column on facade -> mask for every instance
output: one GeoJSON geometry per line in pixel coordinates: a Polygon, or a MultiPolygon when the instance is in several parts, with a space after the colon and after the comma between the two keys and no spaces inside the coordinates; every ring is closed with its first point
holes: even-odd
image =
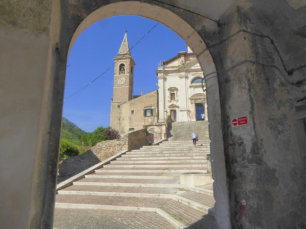
{"type": "Polygon", "coordinates": [[[164,122],[166,121],[165,108],[165,94],[164,75],[165,74],[161,73],[159,74],[158,75],[158,94],[159,100],[158,104],[159,116],[159,122],[164,122]]]}
{"type": "Polygon", "coordinates": [[[185,72],[184,80],[185,84],[185,102],[184,106],[185,112],[184,110],[185,116],[184,121],[190,121],[189,102],[188,104],[189,94],[189,85],[188,81],[189,79],[188,74],[189,73],[185,72]]]}
{"type": "MultiPolygon", "coordinates": [[[[207,102],[206,95],[205,97],[204,102],[205,116],[205,120],[208,121],[208,113],[207,102]]],[[[206,94],[206,92],[204,93],[206,94]]]]}

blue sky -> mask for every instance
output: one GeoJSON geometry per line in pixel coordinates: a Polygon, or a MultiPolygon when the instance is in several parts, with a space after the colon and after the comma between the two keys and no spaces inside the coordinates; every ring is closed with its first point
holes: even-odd
{"type": "Polygon", "coordinates": [[[63,115],[82,129],[89,132],[94,130],[99,126],[108,127],[110,118],[110,103],[113,91],[113,59],[117,54],[121,44],[124,34],[127,29],[130,48],[134,47],[131,52],[136,64],[134,72],[134,95],[139,95],[142,89],[144,94],[157,89],[157,83],[156,72],[159,62],[172,58],[180,51],[186,51],[186,43],[170,29],[160,24],[149,32],[157,22],[152,20],[136,16],[117,16],[102,20],[94,24],[82,33],[75,42],[68,57],[63,114],[63,115]],[[79,90],[98,76],[107,69],[111,69],[83,90],[79,90]]]}

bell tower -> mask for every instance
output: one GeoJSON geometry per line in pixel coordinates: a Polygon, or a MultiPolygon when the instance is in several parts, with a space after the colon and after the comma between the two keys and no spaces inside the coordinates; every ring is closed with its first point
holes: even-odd
{"type": "Polygon", "coordinates": [[[113,97],[111,103],[111,108],[110,125],[111,127],[120,131],[120,110],[119,106],[123,103],[128,101],[132,99],[133,91],[133,71],[135,63],[131,55],[127,37],[126,31],[121,45],[121,46],[117,55],[114,59],[114,76],[113,93],[113,97]]]}

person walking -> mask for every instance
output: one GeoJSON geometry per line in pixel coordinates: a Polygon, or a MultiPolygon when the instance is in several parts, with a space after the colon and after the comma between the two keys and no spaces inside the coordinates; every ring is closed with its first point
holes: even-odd
{"type": "Polygon", "coordinates": [[[196,146],[196,143],[198,138],[196,133],[194,131],[192,134],[192,140],[194,145],[196,146]]]}

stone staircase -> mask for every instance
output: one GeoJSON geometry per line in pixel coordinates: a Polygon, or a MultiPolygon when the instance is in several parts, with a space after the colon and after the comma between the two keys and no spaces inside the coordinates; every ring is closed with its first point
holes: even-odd
{"type": "Polygon", "coordinates": [[[156,146],[145,146],[137,150],[133,150],[118,158],[102,168],[96,170],[91,174],[86,175],[83,179],[73,182],[73,185],[58,191],[56,202],[54,228],[61,229],[76,228],[137,229],[144,229],[191,228],[212,229],[216,228],[213,216],[207,212],[214,204],[212,185],[208,184],[197,187],[182,185],[180,181],[181,174],[201,174],[209,178],[211,174],[207,174],[207,162],[206,157],[209,152],[209,143],[203,140],[195,148],[190,141],[166,141],[156,146]]]}
{"type": "Polygon", "coordinates": [[[189,122],[175,122],[171,123],[168,127],[168,134],[169,140],[180,141],[190,139],[191,141],[191,133],[196,132],[200,140],[207,142],[209,141],[209,136],[208,125],[209,127],[208,121],[191,121],[189,122]]]}

